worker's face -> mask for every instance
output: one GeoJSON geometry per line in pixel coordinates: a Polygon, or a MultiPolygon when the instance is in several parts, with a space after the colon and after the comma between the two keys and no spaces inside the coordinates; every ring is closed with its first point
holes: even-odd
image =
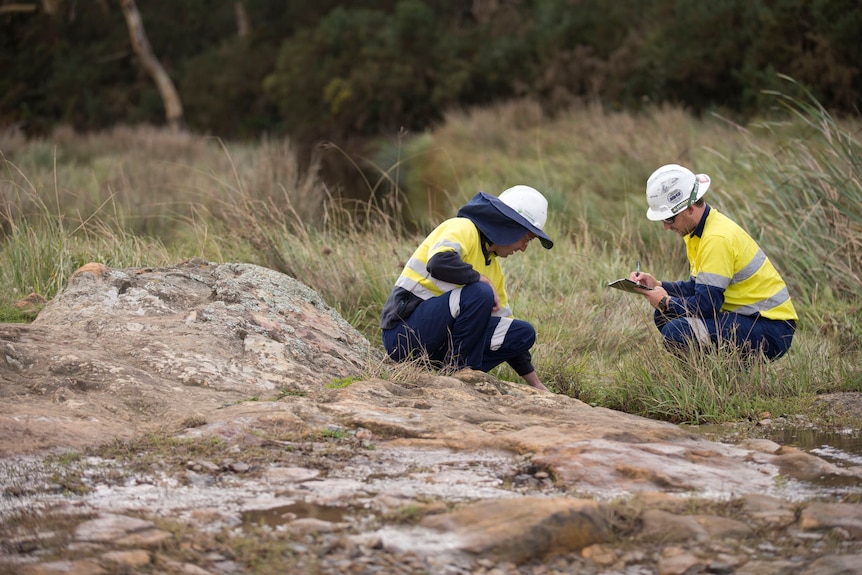
{"type": "Polygon", "coordinates": [[[528,232],[526,235],[516,242],[511,244],[506,245],[492,244],[490,247],[490,251],[494,252],[499,257],[505,258],[514,253],[520,251],[526,251],[528,245],[531,240],[537,237],[534,233],[528,232]]]}
{"type": "Polygon", "coordinates": [[[673,217],[662,221],[665,230],[673,230],[681,236],[685,236],[693,232],[700,220],[696,220],[693,212],[695,211],[691,206],[673,217]]]}

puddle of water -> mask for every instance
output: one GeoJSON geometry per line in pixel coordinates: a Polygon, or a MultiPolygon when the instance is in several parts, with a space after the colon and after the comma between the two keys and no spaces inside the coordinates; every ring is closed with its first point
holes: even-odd
{"type": "Polygon", "coordinates": [[[779,444],[798,448],[815,455],[839,467],[862,466],[862,432],[849,430],[845,432],[835,431],[824,431],[807,428],[787,428],[778,430],[770,434],[769,439],[779,444]]]}
{"type": "MultiPolygon", "coordinates": [[[[780,445],[797,448],[815,455],[839,467],[862,466],[862,430],[849,429],[841,431],[832,430],[828,431],[812,428],[784,427],[775,429],[765,434],[766,438],[780,445]]],[[[710,425],[690,426],[682,425],[681,427],[699,434],[713,441],[725,442],[729,440],[735,443],[740,439],[734,436],[732,427],[717,425],[710,425]]]]}
{"type": "MultiPolygon", "coordinates": [[[[773,429],[764,437],[782,446],[793,447],[812,454],[837,467],[844,468],[862,466],[862,430],[828,431],[813,428],[786,427],[773,429]]],[[[783,478],[778,488],[782,496],[792,498],[806,498],[820,496],[840,496],[860,493],[862,482],[857,476],[829,474],[804,481],[790,478],[783,478]]],[[[730,427],[716,425],[684,426],[714,441],[726,441],[732,432],[730,427]]]]}
{"type": "MultiPolygon", "coordinates": [[[[809,428],[787,428],[774,430],[768,438],[781,445],[797,448],[814,455],[839,468],[862,466],[862,434],[858,431],[826,431],[809,428]]],[[[828,474],[806,480],[809,487],[825,495],[833,495],[838,496],[858,493],[862,483],[858,477],[851,475],[828,474]]]]}
{"type": "Polygon", "coordinates": [[[252,524],[260,524],[270,526],[282,525],[301,518],[313,518],[334,523],[342,522],[349,509],[343,507],[327,506],[304,502],[297,502],[292,504],[260,510],[251,510],[242,512],[242,522],[247,525],[252,524]]]}

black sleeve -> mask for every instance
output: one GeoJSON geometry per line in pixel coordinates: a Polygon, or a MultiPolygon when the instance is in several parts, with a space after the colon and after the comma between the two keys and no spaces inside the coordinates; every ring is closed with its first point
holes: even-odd
{"type": "Polygon", "coordinates": [[[523,376],[528,374],[534,370],[531,354],[528,350],[517,356],[506,361],[518,375],[523,376]]]}
{"type": "Polygon", "coordinates": [[[471,265],[464,262],[456,252],[452,251],[446,251],[434,255],[429,261],[426,267],[427,270],[433,277],[443,281],[455,284],[464,285],[479,281],[480,275],[471,265]]]}

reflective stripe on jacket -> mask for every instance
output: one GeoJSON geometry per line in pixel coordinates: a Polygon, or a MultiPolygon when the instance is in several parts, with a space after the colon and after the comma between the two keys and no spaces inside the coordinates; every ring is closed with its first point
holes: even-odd
{"type": "Polygon", "coordinates": [[[471,220],[463,217],[455,217],[443,222],[425,238],[409,259],[395,283],[395,287],[399,287],[411,292],[424,300],[443,294],[461,286],[443,281],[430,275],[427,269],[427,263],[435,254],[447,251],[453,251],[459,255],[461,259],[490,280],[500,299],[500,309],[492,315],[503,317],[511,316],[511,310],[508,305],[503,272],[499,260],[495,254],[489,254],[487,258],[482,248],[479,230],[471,220]]]}
{"type": "Polygon", "coordinates": [[[692,277],[697,285],[723,290],[724,300],[720,310],[751,316],[757,314],[772,320],[798,320],[787,286],[769,259],[754,240],[737,224],[714,208],[708,207],[701,235],[693,233],[684,237],[692,277]]]}

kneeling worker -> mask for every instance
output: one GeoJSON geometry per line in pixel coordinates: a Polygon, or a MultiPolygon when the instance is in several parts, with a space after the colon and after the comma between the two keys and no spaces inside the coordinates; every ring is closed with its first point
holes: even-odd
{"type": "Polygon", "coordinates": [[[544,248],[551,249],[554,243],[543,230],[547,215],[547,201],[541,193],[529,186],[518,185],[504,191],[499,197],[480,192],[458,211],[456,216],[443,222],[429,234],[408,260],[385,304],[381,316],[382,339],[388,355],[398,362],[426,355],[436,365],[447,371],[470,368],[487,372],[506,361],[530,386],[547,391],[535,372],[530,351],[535,341],[536,331],[530,323],[512,317],[500,260],[527,248],[531,239],[538,238],[544,248]]]}
{"type": "Polygon", "coordinates": [[[695,342],[703,346],[733,344],[748,357],[762,353],[767,359],[774,360],[785,354],[790,347],[798,319],[785,282],[761,248],[742,228],[703,200],[711,179],[705,174],[696,175],[685,167],[670,163],[656,170],[648,179],[646,188],[648,220],[663,222],[665,229],[678,233],[685,243],[690,267],[689,280],[671,282],[658,280],[648,273],[632,272],[629,279],[654,289],[639,291],[655,309],[654,318],[668,348],[674,350],[684,349],[695,342]]]}

